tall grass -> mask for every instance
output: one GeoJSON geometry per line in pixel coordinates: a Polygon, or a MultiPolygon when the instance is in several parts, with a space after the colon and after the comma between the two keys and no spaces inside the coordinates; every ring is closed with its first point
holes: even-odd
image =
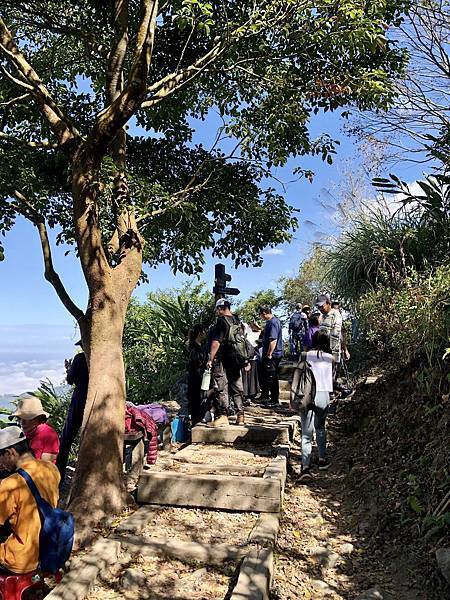
{"type": "Polygon", "coordinates": [[[391,214],[376,208],[356,216],[348,231],[344,232],[328,255],[327,270],[327,278],[331,281],[333,289],[342,297],[355,303],[365,293],[380,286],[397,288],[408,275],[411,269],[420,273],[440,264],[444,261],[448,252],[448,240],[440,240],[445,243],[438,244],[436,227],[423,217],[420,212],[407,210],[403,208],[391,214]]]}

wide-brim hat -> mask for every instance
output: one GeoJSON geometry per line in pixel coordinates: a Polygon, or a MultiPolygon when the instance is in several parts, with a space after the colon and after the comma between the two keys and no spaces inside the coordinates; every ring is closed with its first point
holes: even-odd
{"type": "Polygon", "coordinates": [[[25,440],[26,438],[24,433],[21,428],[12,425],[0,430],[0,450],[3,450],[25,440]]]}
{"type": "Polygon", "coordinates": [[[16,410],[10,415],[10,419],[15,417],[20,418],[24,420],[31,420],[39,416],[44,416],[48,418],[49,414],[43,409],[41,401],[38,397],[30,395],[19,399],[16,410]]]}

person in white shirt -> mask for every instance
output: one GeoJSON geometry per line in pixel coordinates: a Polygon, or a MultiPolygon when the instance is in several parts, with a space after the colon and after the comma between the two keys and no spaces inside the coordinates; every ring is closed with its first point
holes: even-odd
{"type": "Polygon", "coordinates": [[[307,360],[311,367],[316,383],[316,391],[313,410],[300,410],[302,435],[302,468],[299,481],[305,482],[311,479],[310,466],[313,434],[315,430],[319,456],[319,470],[326,470],[330,464],[326,454],[326,429],[325,425],[328,412],[328,407],[330,400],[330,394],[333,390],[333,368],[334,360],[330,345],[330,339],[325,331],[319,330],[312,337],[312,349],[306,353],[307,360]]]}

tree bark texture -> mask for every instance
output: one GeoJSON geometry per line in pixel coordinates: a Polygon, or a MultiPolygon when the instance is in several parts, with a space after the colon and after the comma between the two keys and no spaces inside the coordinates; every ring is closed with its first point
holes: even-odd
{"type": "MultiPolygon", "coordinates": [[[[93,525],[106,515],[119,513],[126,505],[127,497],[124,483],[122,463],[125,402],[125,375],[122,350],[122,338],[126,311],[130,297],[140,275],[142,263],[142,256],[139,244],[124,248],[121,261],[115,268],[109,264],[102,243],[97,211],[98,201],[98,191],[91,183],[96,165],[95,159],[88,159],[82,154],[78,169],[76,162],[73,175],[74,219],[79,254],[89,291],[89,303],[84,319],[82,330],[82,338],[89,368],[89,385],[80,441],[80,446],[75,476],[71,494],[70,508],[74,514],[77,525],[76,545],[83,545],[91,537],[93,525]],[[84,170],[88,164],[93,170],[84,170]]],[[[130,217],[130,227],[135,228],[134,220],[130,217]]]]}

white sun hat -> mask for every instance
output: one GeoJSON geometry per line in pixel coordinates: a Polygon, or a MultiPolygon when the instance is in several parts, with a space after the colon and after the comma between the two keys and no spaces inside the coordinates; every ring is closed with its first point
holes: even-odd
{"type": "Polygon", "coordinates": [[[0,430],[0,450],[8,448],[26,439],[25,435],[21,428],[14,426],[9,426],[0,430]]]}
{"type": "Polygon", "coordinates": [[[40,399],[36,396],[28,395],[30,396],[23,397],[19,399],[16,410],[10,415],[10,418],[16,417],[20,418],[24,420],[31,420],[37,417],[42,415],[48,418],[50,414],[43,410],[42,404],[40,399]]]}

